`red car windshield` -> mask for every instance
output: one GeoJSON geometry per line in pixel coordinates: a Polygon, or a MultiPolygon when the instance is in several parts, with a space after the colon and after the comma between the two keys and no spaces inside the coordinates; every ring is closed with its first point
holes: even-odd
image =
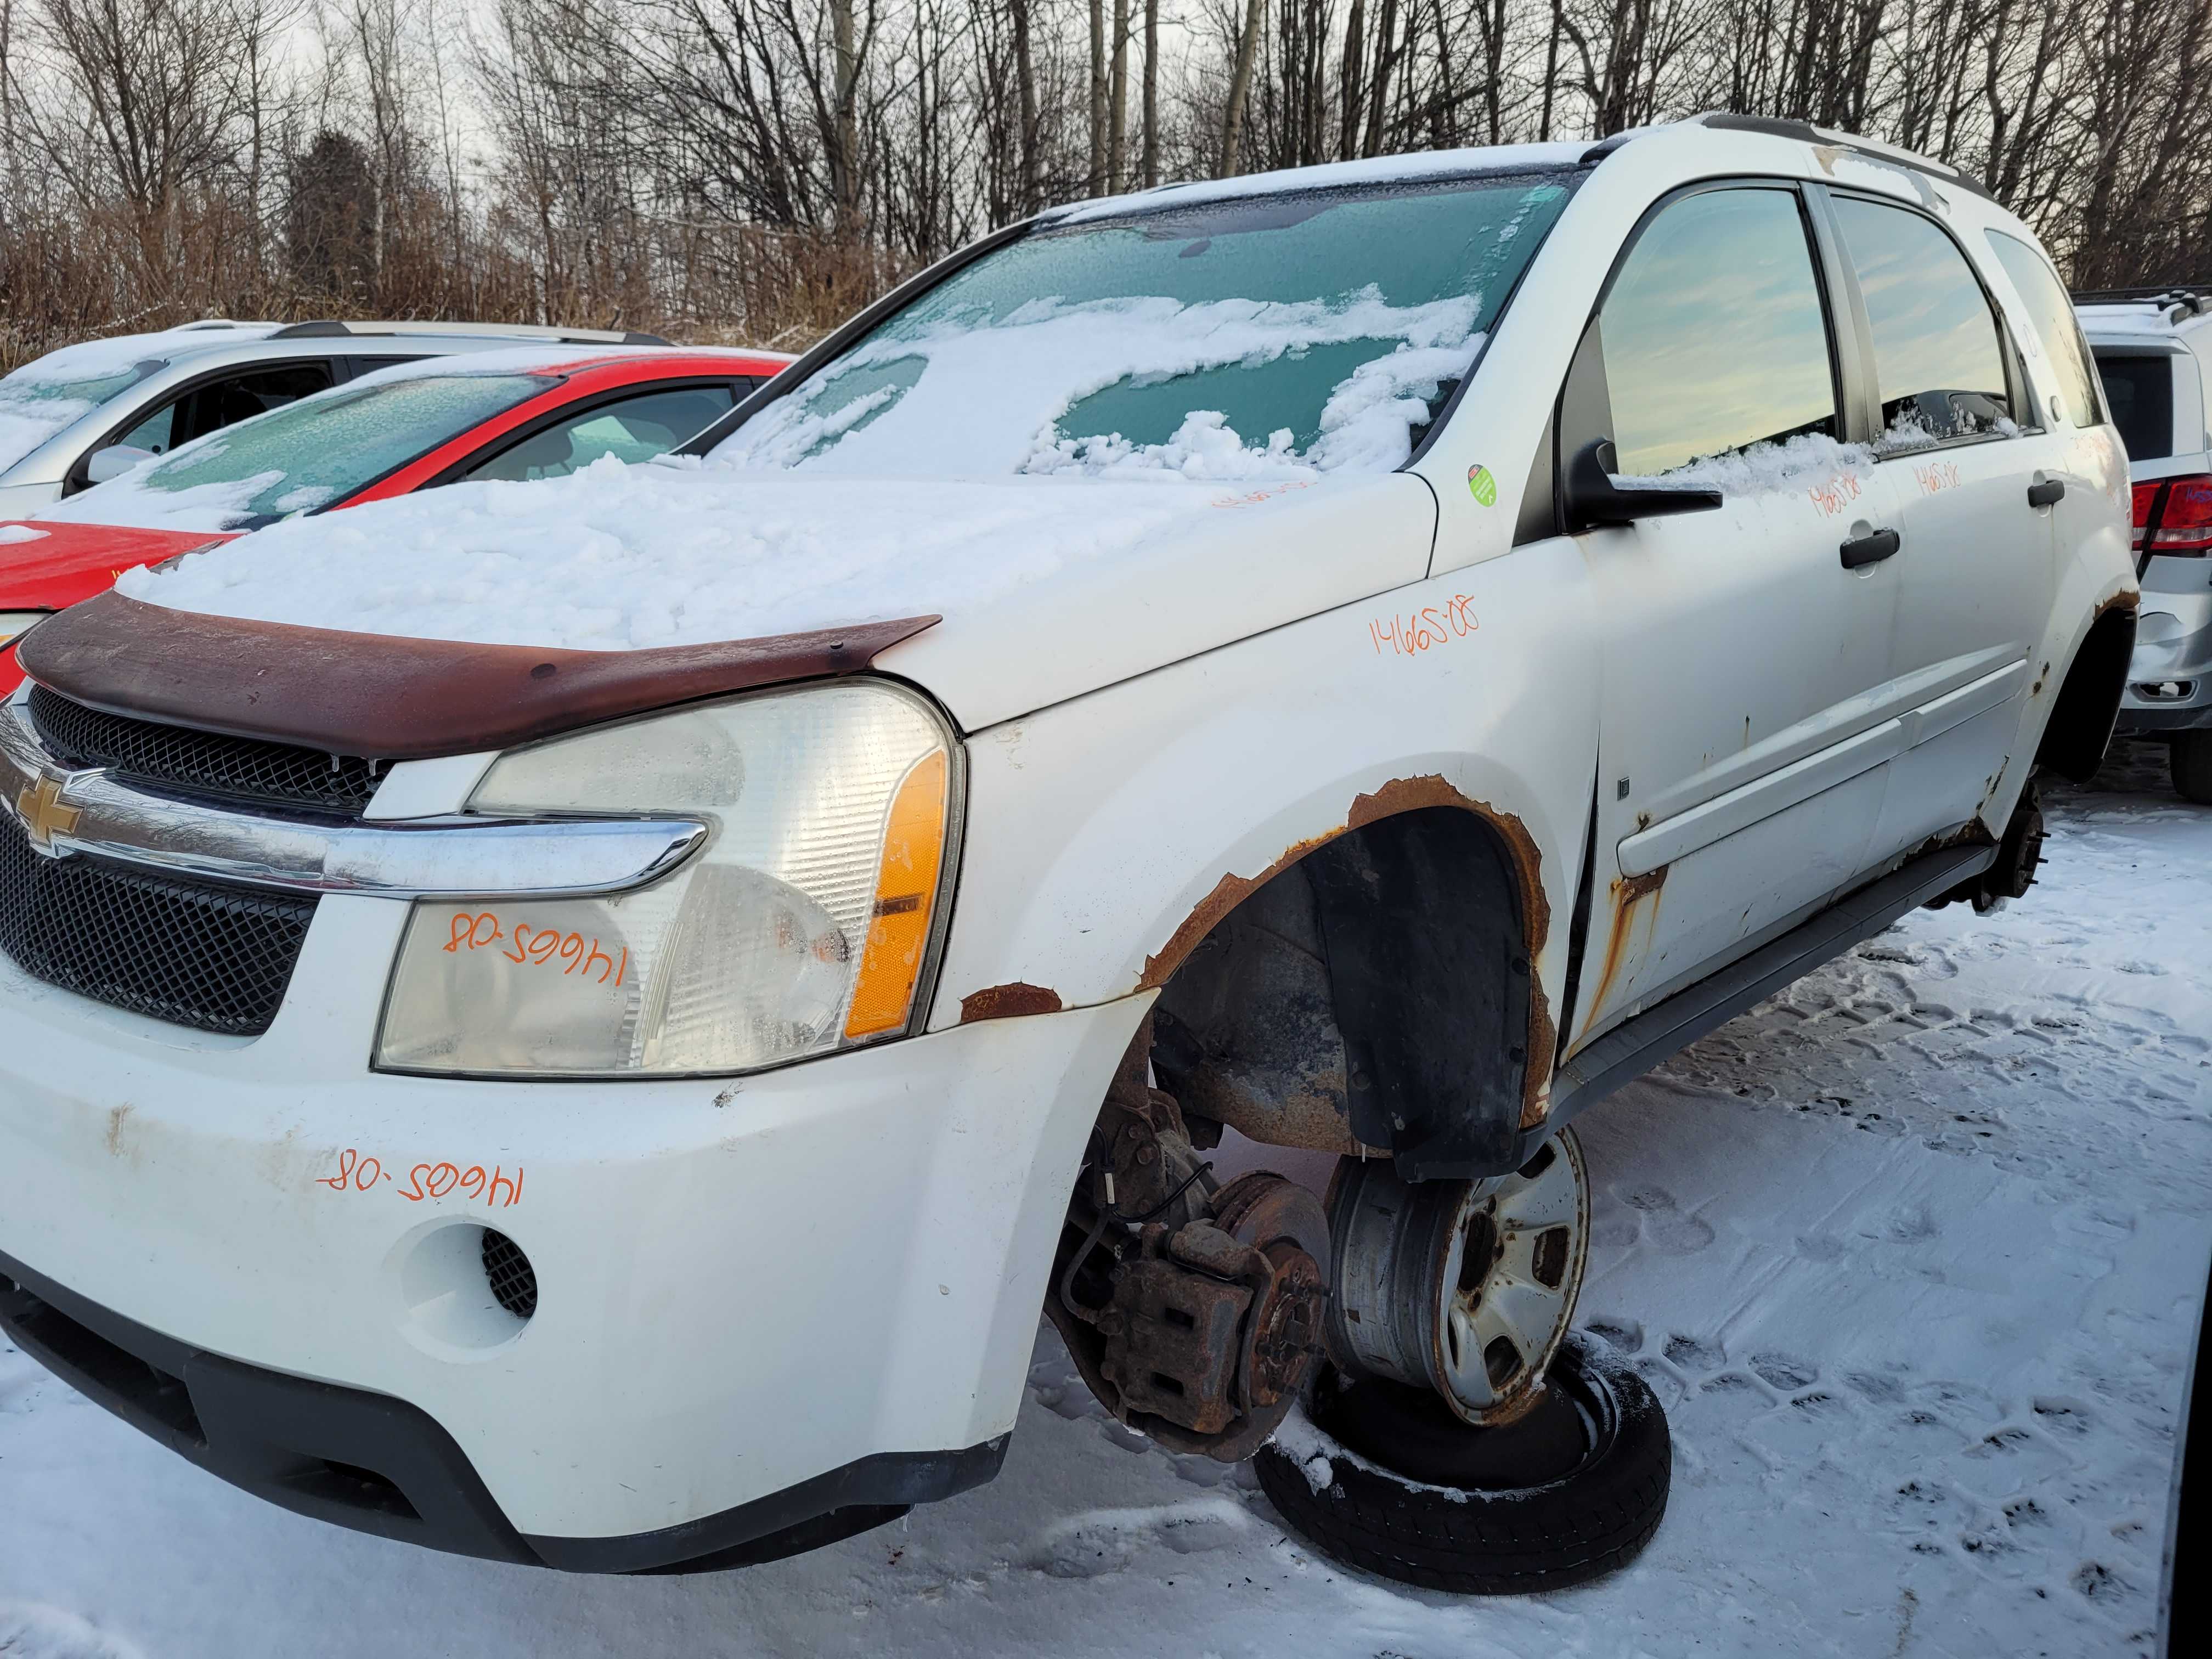
{"type": "Polygon", "coordinates": [[[226,428],[44,511],[43,518],[158,528],[217,531],[248,530],[341,501],[403,465],[558,384],[556,377],[526,374],[414,374],[334,389],[226,428]]]}

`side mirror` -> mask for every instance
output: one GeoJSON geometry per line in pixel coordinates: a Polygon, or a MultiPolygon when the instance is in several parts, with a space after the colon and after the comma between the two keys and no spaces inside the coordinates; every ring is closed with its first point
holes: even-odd
{"type": "Polygon", "coordinates": [[[1643,519],[1718,509],[1724,501],[1721,491],[1705,488],[1620,484],[1615,480],[1616,453],[1610,439],[1599,439],[1584,447],[1569,463],[1564,483],[1565,530],[1570,535],[1600,526],[1628,525],[1643,519]]]}
{"type": "Polygon", "coordinates": [[[130,471],[144,461],[154,458],[155,452],[127,445],[118,444],[106,447],[94,452],[87,460],[86,475],[91,484],[105,483],[130,471]]]}

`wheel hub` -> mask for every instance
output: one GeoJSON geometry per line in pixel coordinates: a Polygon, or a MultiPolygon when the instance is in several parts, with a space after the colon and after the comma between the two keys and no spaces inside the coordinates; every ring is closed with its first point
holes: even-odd
{"type": "Polygon", "coordinates": [[[1584,1166],[1571,1132],[1563,1131],[1512,1175],[1480,1182],[1404,1182],[1386,1163],[1343,1159],[1331,1195],[1331,1228],[1337,1268],[1328,1327],[1329,1349],[1340,1370],[1431,1389],[1463,1422],[1488,1427],[1516,1419],[1540,1398],[1546,1368],[1569,1327],[1586,1261],[1589,1204],[1584,1166]]]}

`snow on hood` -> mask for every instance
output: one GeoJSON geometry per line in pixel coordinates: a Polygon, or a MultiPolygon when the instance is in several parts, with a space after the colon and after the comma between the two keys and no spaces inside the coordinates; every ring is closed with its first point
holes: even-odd
{"type": "Polygon", "coordinates": [[[563,479],[459,484],[321,517],[286,521],[160,568],[128,571],[117,585],[127,597],[179,610],[366,633],[582,649],[622,650],[751,637],[988,605],[1070,567],[1109,558],[1178,520],[1203,514],[1216,492],[1188,487],[1152,489],[1059,478],[993,481],[868,480],[617,462],[607,457],[563,479]]]}

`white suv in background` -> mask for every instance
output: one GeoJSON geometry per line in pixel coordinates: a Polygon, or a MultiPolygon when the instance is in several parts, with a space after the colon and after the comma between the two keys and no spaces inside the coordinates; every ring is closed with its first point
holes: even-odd
{"type": "Polygon", "coordinates": [[[21,517],[194,439],[379,368],[428,357],[543,341],[591,344],[667,344],[657,336],[632,332],[456,322],[311,321],[286,324],[210,319],[163,331],[88,341],[50,352],[0,379],[0,519],[21,517]]]}
{"type": "Polygon", "coordinates": [[[2119,717],[2119,729],[2172,734],[2172,775],[2177,791],[2191,801],[2212,804],[2212,431],[2208,431],[2205,358],[2212,350],[2212,288],[2106,291],[2076,295],[2079,318],[2101,374],[2111,413],[2128,450],[2133,487],[2134,538],[2143,596],[2135,651],[2119,717]]]}

